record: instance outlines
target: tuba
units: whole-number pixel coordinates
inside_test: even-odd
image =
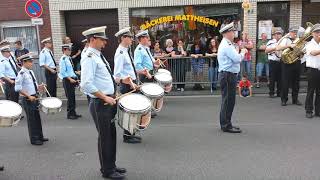
[[[282,53],[282,61],[286,64],[292,64],[299,60],[305,53],[305,52],[304,48],[306,43],[307,43],[309,38],[312,36],[312,32],[314,28],[315,28],[313,24],[309,22],[306,23],[307,27],[304,33],[304,35],[293,42],[296,46],[293,48],[289,48],[285,49]]]

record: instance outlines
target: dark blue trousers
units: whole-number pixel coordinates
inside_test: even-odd
[[[219,73],[221,91],[222,99],[221,103],[220,118],[220,123],[221,129],[233,128],[232,127],[231,119],[235,104],[236,92],[237,79],[237,75],[236,73],[226,72],[223,72]]]

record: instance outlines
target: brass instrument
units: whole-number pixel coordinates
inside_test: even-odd
[[[277,45],[277,46],[281,44],[281,43],[284,39],[289,37],[290,35],[290,33],[288,33],[280,39],[278,40]],[[282,51],[274,51],[275,55],[279,58],[281,58]]]
[[[306,23],[307,27],[304,33],[304,34],[301,38],[297,38],[293,43],[295,44],[295,47],[285,49],[282,53],[282,61],[286,64],[291,64],[295,62],[301,58],[305,53],[304,47],[307,42],[307,41],[312,35],[312,31],[313,31],[315,27],[312,23],[308,22]]]

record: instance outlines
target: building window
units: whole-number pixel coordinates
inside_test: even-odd
[[[38,52],[37,39],[36,33],[36,29],[35,27],[28,24],[28,22],[23,23],[13,22],[8,22],[6,23],[2,23],[1,25],[2,39],[6,39],[12,43],[16,41],[17,40],[21,40],[25,48],[26,48],[31,52]]]
[[[130,23],[135,34],[141,29],[148,29],[152,42],[156,41],[160,41],[161,47],[165,46],[165,39],[172,39],[175,45],[176,45],[179,39],[183,39],[188,48],[194,43],[194,40],[204,37],[208,39],[215,37],[222,39],[218,30],[226,24],[234,21],[237,27],[238,31],[241,31],[241,4],[231,4],[225,5],[213,5],[193,6],[171,7],[143,8],[130,9]],[[187,20],[178,15],[183,15],[187,16]],[[168,19],[160,19],[164,17],[168,17]],[[197,18],[202,18],[202,20],[198,20]]]
[[[306,23],[306,22],[310,22],[314,24],[319,23],[320,21],[319,11],[320,7],[320,2],[303,2],[302,17],[302,26],[305,27]]]
[[[289,3],[287,2],[273,2],[269,3],[258,3],[257,20],[258,18],[258,37],[260,37],[261,32],[259,32],[259,22],[262,21],[272,21],[273,27],[280,27],[286,32],[288,31],[289,25],[289,10],[290,12]],[[271,32],[266,32],[269,34],[271,34]]]

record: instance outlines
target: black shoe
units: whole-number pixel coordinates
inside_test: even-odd
[[[41,140],[35,140],[30,143],[33,145],[38,145],[36,146],[43,145],[43,141]]]
[[[79,114],[74,115],[78,118],[81,118],[83,116]]]
[[[0,171],[3,171],[4,170],[4,166],[0,166]]]
[[[240,130],[240,127],[236,126],[232,126],[232,128]]]
[[[298,100],[295,101],[293,101],[293,104],[300,106],[303,104]]]
[[[157,114],[152,112],[151,114],[151,118],[155,118],[157,115]]]
[[[313,118],[313,114],[311,113],[306,113],[306,118]]]
[[[67,120],[68,119],[74,120],[78,118],[78,117],[74,115],[69,115],[71,116],[67,116]]]
[[[46,142],[50,140],[47,138],[44,138],[40,139],[44,142]]]
[[[223,128],[222,130],[223,132],[232,133],[239,133],[243,132],[239,129],[237,129],[233,127],[231,128]]]
[[[284,101],[282,101],[281,104],[281,106],[287,106],[287,103]]]
[[[274,94],[270,94],[269,97],[270,98],[275,98]]]
[[[124,174],[122,174],[118,172],[112,172],[114,173],[106,174],[107,175],[103,174],[102,177],[110,179],[123,179],[127,176]]]
[[[117,172],[123,174],[127,172],[128,171],[124,168],[116,167],[115,170]]]
[[[124,143],[135,144],[141,143],[141,140],[134,138],[129,137],[131,138],[129,138],[127,137],[123,139],[123,141]]]
[[[141,141],[143,139],[139,136],[134,136],[134,135],[130,137],[137,139]]]

